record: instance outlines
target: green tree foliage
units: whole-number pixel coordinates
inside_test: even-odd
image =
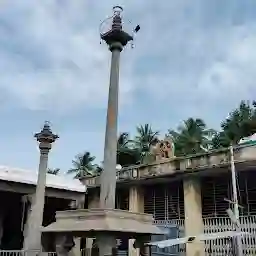
[[[186,155],[198,153],[206,151],[210,148],[211,142],[211,140],[213,136],[216,132],[215,131],[211,129],[207,129],[207,127],[205,123],[202,119],[197,119],[189,118],[186,120],[184,120],[182,125],[178,127],[176,131],[172,130],[168,130],[168,135],[172,137],[175,147],[175,153],[177,156],[182,155]]]
[[[127,166],[134,165],[138,164],[140,161],[140,154],[139,150],[135,147],[133,141],[129,139],[129,134],[124,132],[119,135],[117,143],[117,164],[119,164],[123,167]]]
[[[67,173],[70,174],[74,174],[74,178],[79,178],[87,176],[92,176],[97,175],[100,170],[100,169],[97,165],[93,163],[95,159],[95,156],[91,156],[90,152],[86,151],[86,152],[82,154],[78,154],[72,162],[73,168],[69,169]]]
[[[147,163],[151,161],[151,155],[150,150],[152,145],[154,145],[158,140],[159,131],[154,131],[148,123],[144,125],[139,125],[136,129],[136,134],[134,139],[130,139],[128,133],[121,133],[118,139],[117,144],[117,163],[123,166],[128,166],[143,163]]]
[[[238,107],[229,113],[229,115],[221,124],[221,130],[218,132],[212,129],[208,129],[206,123],[201,118],[193,118],[191,117],[186,120],[175,130],[169,129],[167,135],[171,137],[174,143],[175,151],[175,155],[178,156],[189,155],[223,147],[228,147],[230,143],[237,144],[240,140],[242,138],[250,136],[256,132],[256,102],[250,103],[242,100]],[[129,133],[124,132],[119,135],[117,142],[117,163],[124,167],[132,165],[151,162],[155,159],[152,155],[150,148],[158,142],[159,132],[152,129],[150,124],[136,126],[136,134],[134,138],[130,139]],[[67,172],[75,174],[75,178],[79,178],[83,176],[89,176],[100,175],[102,168],[92,162],[96,159],[88,152],[76,156],[75,160],[73,160],[73,167]],[[55,174],[55,171],[51,169],[48,171]]]
[[[47,173],[55,175],[58,175],[60,171],[60,169],[58,168],[48,168],[47,171]]]
[[[211,144],[211,148],[214,149],[225,148],[230,146],[230,139],[226,136],[228,135],[224,132],[222,131],[217,133],[213,136]]]
[[[251,104],[245,101],[241,101],[240,106],[228,114],[229,115],[221,124],[222,131],[215,135],[212,142],[213,148],[226,147],[231,144],[237,144],[242,138],[247,137],[253,135],[256,131],[256,103],[254,102]]]
[[[135,149],[136,148],[140,155],[140,163],[146,163],[151,162],[152,157],[151,156],[151,151],[150,153],[151,146],[155,145],[159,140],[158,138],[159,134],[159,132],[158,131],[154,131],[150,125],[148,124],[144,124],[146,125],[141,125],[136,127],[137,134],[136,135],[133,141],[134,145]]]

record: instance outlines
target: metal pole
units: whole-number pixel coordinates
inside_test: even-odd
[[[236,231],[238,232],[242,231],[240,230],[239,221],[239,208],[237,190],[236,174],[234,158],[234,152],[232,144],[230,147],[230,156],[231,166],[232,184],[233,195],[234,209],[234,213],[236,220]],[[242,256],[243,255],[243,251],[242,246],[241,236],[237,236],[236,240],[237,242],[237,252],[238,256]]]

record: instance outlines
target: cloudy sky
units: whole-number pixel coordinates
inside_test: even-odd
[[[49,120],[52,124],[53,131],[59,134],[60,138],[54,145],[50,158],[50,167],[59,167],[64,171],[70,167],[72,159],[77,153],[87,150],[97,156],[98,162],[102,160],[110,60],[110,55],[105,44],[100,44],[99,33],[99,23],[112,13],[112,5],[122,4],[126,12],[123,12],[128,30],[140,23],[141,29],[136,38],[134,50],[129,45],[122,54],[121,63],[120,94],[119,131],[127,131],[134,133],[137,124],[151,123],[154,129],[159,130],[164,134],[168,128],[174,128],[184,119],[191,116],[204,118],[209,126],[217,128],[220,122],[232,108],[236,107],[241,99],[253,100],[256,94],[256,50],[256,0],[174,0],[170,1],[136,0],[123,1],[73,0],[45,0],[41,1],[25,0],[2,0],[0,7],[0,112],[1,123],[0,144],[0,165],[5,165],[36,170],[38,162],[37,145],[33,137],[34,133],[39,131],[44,121]]]

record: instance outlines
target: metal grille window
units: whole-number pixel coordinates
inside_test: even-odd
[[[201,182],[202,194],[202,209],[203,217],[226,217],[227,215],[226,211],[229,207],[232,208],[231,204],[224,200],[225,198],[233,201],[232,195],[231,172],[226,173],[221,173],[217,176],[211,177],[204,177]],[[237,176],[238,184],[238,197],[239,203],[243,208],[240,209],[240,214],[245,216],[250,215],[256,214],[256,190],[255,175],[253,171],[239,171]]]
[[[184,219],[184,205],[183,184],[182,180],[177,181],[161,184],[156,184],[144,187],[144,211],[154,216],[155,220],[161,220]],[[224,173],[219,173],[214,176],[201,178],[202,209],[203,218],[212,217],[227,217],[226,211],[230,206],[232,209],[232,205],[223,199],[232,200],[231,172]],[[248,215],[256,215],[256,188],[255,175],[253,171],[239,171],[237,176],[238,180],[238,194],[239,204],[244,207],[240,210],[240,214],[245,216]],[[129,191],[123,189],[117,191],[117,208],[127,210],[129,207]]]
[[[239,203],[243,208],[240,209],[241,216],[242,215],[255,215],[256,213],[256,186],[255,177],[254,171],[241,171],[240,173],[239,171],[237,176],[239,181],[238,186],[238,195]]]
[[[202,211],[203,217],[212,217],[227,216],[226,211],[229,207],[229,203],[223,199],[227,199],[231,200],[231,185],[230,183],[231,179],[231,175],[224,174],[212,177],[206,177],[202,178],[201,183],[202,205]]]
[[[144,205],[145,213],[153,214],[155,220],[184,219],[184,203],[183,188],[182,181],[169,182],[171,183],[159,184],[150,186],[146,186],[144,190]]]

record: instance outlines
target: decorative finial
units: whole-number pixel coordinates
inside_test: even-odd
[[[114,6],[113,9],[114,14],[112,17],[105,20],[101,23],[100,31],[101,39],[107,43],[110,47],[111,52],[112,50],[117,48],[121,51],[123,46],[125,46],[128,42],[133,40],[133,36],[123,30],[122,23],[121,13],[123,10],[123,8],[119,6]],[[108,26],[110,19],[112,19],[111,24],[111,26]],[[106,31],[102,28],[107,27]]]
[[[123,9],[121,8],[122,7],[117,6],[113,8],[114,12],[114,14],[112,22],[112,30],[115,30],[122,31],[122,19],[120,15],[121,13],[120,8]],[[119,9],[117,9],[118,7]]]
[[[53,134],[50,127],[50,123],[49,121],[45,121],[44,125],[41,131],[40,132],[35,134],[34,136],[37,140],[39,142],[50,143],[50,144],[54,142],[55,142],[55,140],[59,138],[59,136],[55,134]]]
[[[114,16],[120,16],[123,11],[123,8],[120,6],[114,6],[113,8]]]

